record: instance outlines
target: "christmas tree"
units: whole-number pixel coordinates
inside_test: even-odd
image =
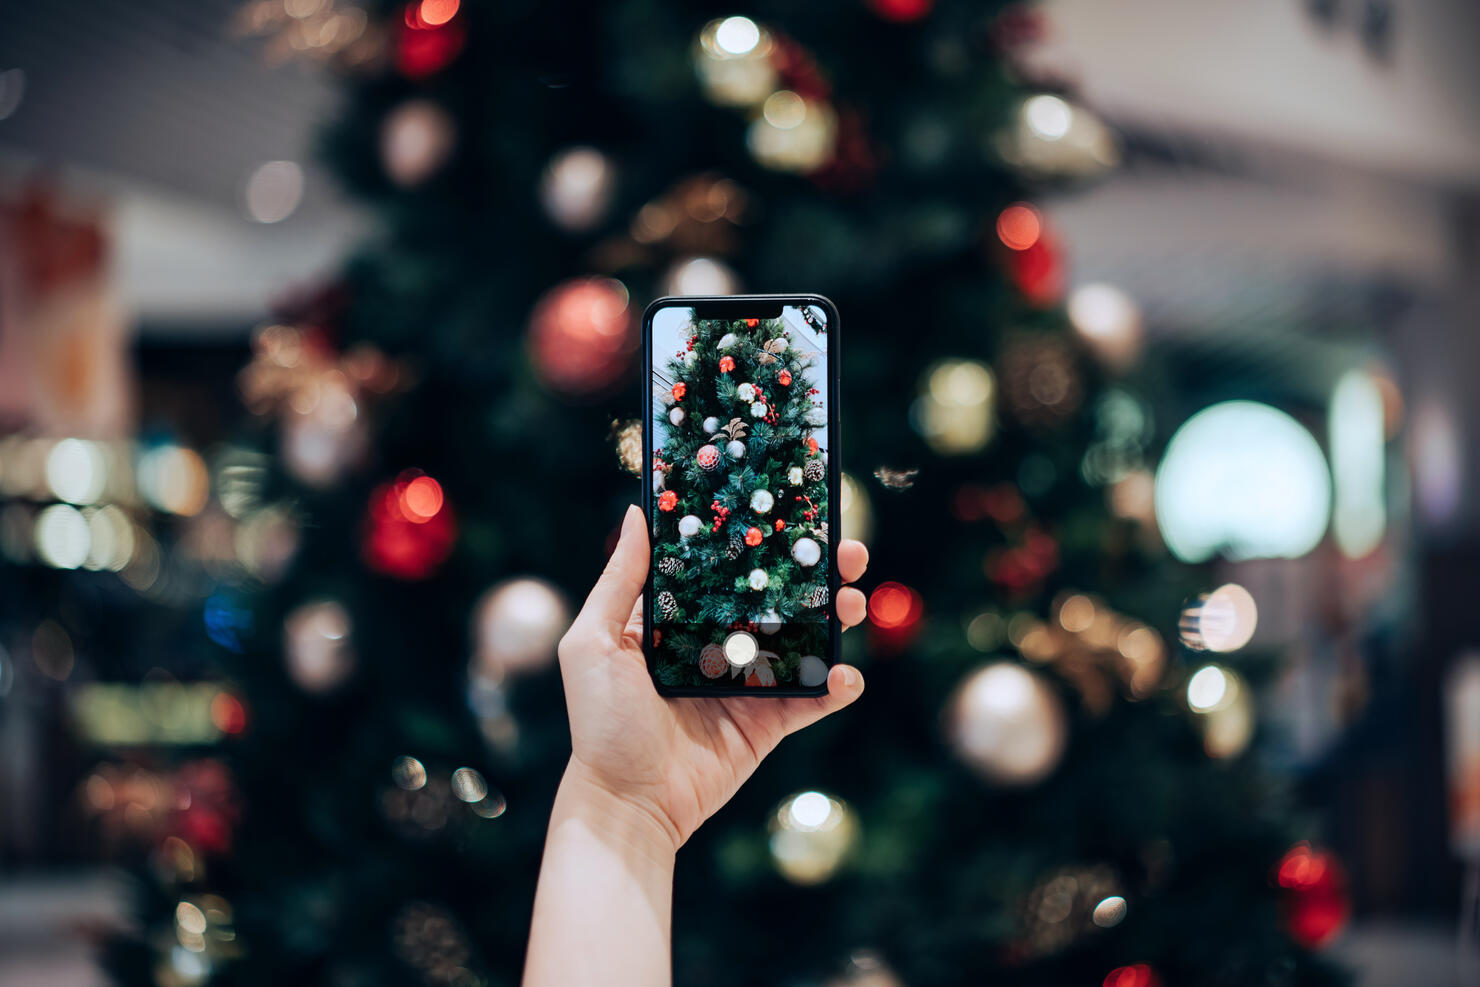
[[[765,650],[743,669],[746,686],[817,685],[826,679],[828,572],[826,453],[817,436],[826,436],[827,414],[816,384],[823,383],[816,344],[805,350],[791,344],[792,333],[780,318],[735,320],[691,319],[678,329],[690,335],[654,380],[668,387],[653,418],[662,430],[654,461],[654,610],[660,634],[655,663],[660,682],[688,688],[743,671],[727,662],[718,643],[724,629],[743,627],[763,634],[782,651]],[[660,309],[655,315],[655,333],[674,316],[683,317],[681,309]],[[692,600],[686,613],[678,599]],[[825,340],[825,329],[811,338]]]
[[[1307,839],[1250,752],[1253,686],[1274,657],[1238,653],[1250,616],[1239,594],[1169,560],[1149,518],[1150,458],[1166,436],[1153,415],[1182,401],[1139,340],[1123,300],[1104,292],[1065,315],[1063,258],[1043,215],[1024,198],[1111,166],[1117,147],[1093,115],[1024,75],[1013,52],[1038,29],[1030,11],[965,0],[758,2],[744,13],[658,0],[584,4],[416,0],[378,4],[338,57],[350,99],[325,144],[340,178],[381,220],[332,289],[292,304],[260,335],[242,386],[278,468],[262,493],[275,506],[249,640],[222,661],[244,704],[246,725],[226,746],[240,821],[185,869],[154,866],[143,878],[141,937],[116,949],[114,969],[128,982],[515,984],[547,812],[569,749],[553,647],[639,485],[612,463],[612,421],[637,418],[637,311],[659,294],[813,290],[838,303],[845,353],[839,523],[871,544],[870,627],[844,641],[871,684],[857,707],[788,741],[680,854],[675,974],[679,984],[1250,984],[1326,983],[1336,979],[1313,949],[1337,930],[1346,909],[1336,865]],[[693,361],[668,365],[682,422],[663,444],[659,523],[681,537],[660,549],[658,577],[704,579],[703,615],[683,614],[656,600],[659,618],[757,622],[813,603],[749,588],[749,570],[792,566],[807,518],[793,504],[757,545],[739,515],[754,493],[815,484],[796,358],[769,350],[781,327],[699,323]],[[677,527],[689,516],[738,538],[696,558]],[[615,429],[627,468],[650,481],[637,432]],[[760,390],[761,416],[734,413],[743,384]],[[669,680],[703,684],[702,665],[664,667]],[[804,675],[801,650],[772,666],[776,676]]]

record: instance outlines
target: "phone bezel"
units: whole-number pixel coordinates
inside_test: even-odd
[[[654,429],[652,391],[653,357],[651,336],[653,317],[658,310],[672,307],[693,308],[698,318],[756,318],[758,306],[775,306],[778,314],[786,306],[818,306],[827,316],[826,368],[828,456],[826,472],[829,505],[828,532],[828,631],[825,657],[830,668],[839,663],[841,628],[835,606],[841,582],[836,563],[841,534],[840,503],[841,469],[839,386],[840,381],[839,318],[836,306],[826,297],[815,293],[712,296],[667,296],[654,300],[645,309],[642,322],[643,371],[641,380],[643,441],[642,510],[651,540],[653,525],[654,493],[651,480]],[[697,687],[675,687],[662,684],[656,674],[653,642],[653,580],[651,547],[643,600],[643,652],[649,673],[659,694],[674,698],[743,696],[759,698],[826,695],[827,681],[816,687],[792,686],[746,687],[741,679],[731,686]]]

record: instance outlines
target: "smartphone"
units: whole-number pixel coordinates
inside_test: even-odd
[[[644,651],[658,691],[667,696],[780,696],[825,694],[827,674],[837,658],[840,630],[833,605],[840,585],[835,560],[841,530],[834,512],[839,496],[838,315],[831,301],[817,294],[662,298],[649,305],[644,316],[644,457],[652,472],[644,488],[644,509],[650,525],[651,558],[644,602]]]

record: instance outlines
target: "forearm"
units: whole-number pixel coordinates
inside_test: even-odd
[[[583,779],[575,768],[568,768],[555,800],[539,878],[523,983],[527,987],[555,987],[599,983],[620,987],[659,987],[671,981],[671,909],[675,845],[672,837],[656,819]]]

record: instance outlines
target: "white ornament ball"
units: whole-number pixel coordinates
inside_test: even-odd
[[[800,660],[798,673],[800,684],[806,687],[814,687],[822,684],[828,679],[829,667],[821,658],[813,655],[805,655]]]
[[[788,483],[792,486],[801,486],[804,480],[804,475],[802,467],[791,467],[788,472]]]
[[[768,411],[767,405],[763,402],[756,401],[751,407],[752,416],[758,419],[765,417]]]
[[[739,440],[733,440],[727,444],[726,450],[729,456],[734,459],[740,459],[745,456],[746,450],[744,443]]]
[[[736,393],[738,399],[745,402],[752,402],[755,398],[755,389],[752,383],[744,382],[737,386]]]
[[[785,352],[789,345],[787,340],[783,335],[772,340],[767,344],[767,348],[774,354],[780,354]]]
[[[671,424],[678,427],[684,421],[685,413],[681,407],[675,407],[670,410],[668,417]]]
[[[1042,678],[1015,662],[1000,661],[981,668],[966,679],[951,702],[948,715],[949,739],[959,758],[987,778],[1004,785],[1029,785],[1044,779],[1059,763],[1067,742],[1067,720],[1060,698]]]
[[[813,407],[809,412],[807,418],[807,423],[814,427],[819,427],[827,424],[827,414],[826,409],[819,407]]]
[[[763,515],[769,513],[774,505],[774,496],[767,490],[763,489],[759,489],[754,492],[750,501],[751,509],[757,513]]]
[[[473,634],[477,650],[475,660],[481,672],[497,682],[505,674],[518,674],[543,668],[554,660],[556,647],[572,618],[565,598],[554,585],[542,579],[522,577],[504,581],[489,589],[473,607]]]
[[[782,617],[774,610],[768,610],[759,618],[758,625],[761,632],[768,635],[772,635],[778,632],[782,626]]]
[[[702,521],[696,515],[685,515],[678,523],[678,531],[681,537],[685,538],[689,538],[698,534],[702,527]]]
[[[652,472],[652,486],[655,493],[660,492],[665,488],[666,484],[665,474],[662,469],[654,469]]]
[[[685,352],[682,357],[682,362],[686,368],[692,368],[698,360],[698,354],[691,350]]]
[[[284,624],[285,655],[290,678],[301,688],[308,692],[319,693],[329,691],[341,683],[353,669],[355,657],[351,642],[351,620],[344,607],[335,601],[320,601],[303,605],[293,610],[287,617]]]
[[[749,585],[752,590],[759,591],[766,589],[769,582],[769,577],[765,570],[760,568],[754,568],[749,575]]]
[[[793,558],[804,567],[812,567],[820,561],[821,555],[821,547],[816,541],[809,537],[801,537],[793,545],[791,551]]]
[[[722,350],[728,349],[734,346],[737,341],[737,337],[732,333],[725,333],[717,343],[717,347]]]
[[[705,433],[711,435],[718,431],[720,426],[718,418],[714,416],[709,416],[704,419],[702,423],[702,427]]]

